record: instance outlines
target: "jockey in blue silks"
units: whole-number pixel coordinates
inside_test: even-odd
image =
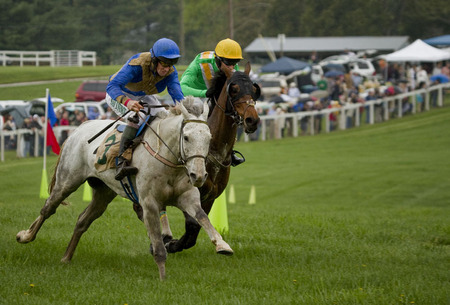
[[[162,92],[167,88],[168,92],[175,103],[184,99],[178,78],[178,72],[174,66],[177,62],[180,56],[179,48],[175,42],[166,38],[162,38],[155,42],[149,52],[138,53],[130,58],[119,71],[110,77],[110,81],[106,89],[106,100],[111,109],[121,116],[129,110],[133,111],[137,113],[148,105],[160,105],[160,102],[152,95]],[[126,160],[122,155],[135,137],[140,125],[144,122],[143,118],[137,119],[129,117],[128,122],[121,139],[120,147],[115,178],[117,180],[121,180],[127,176],[136,174],[138,169],[130,165],[130,160]],[[149,113],[147,108],[146,110],[150,115],[154,115],[160,111],[164,111],[164,108],[151,108]],[[144,106],[139,103],[140,101]]]

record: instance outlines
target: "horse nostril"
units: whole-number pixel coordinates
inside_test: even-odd
[[[196,181],[197,179],[197,175],[194,173],[190,173],[190,177],[191,181]]]
[[[251,117],[247,117],[249,118],[245,118],[245,123],[247,126],[251,126],[256,125],[258,121]]]

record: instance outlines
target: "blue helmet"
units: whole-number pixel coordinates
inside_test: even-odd
[[[181,57],[180,53],[179,48],[176,43],[172,40],[167,38],[161,38],[155,42],[151,50],[150,51],[154,57],[160,58],[160,57],[169,59],[173,59]]]

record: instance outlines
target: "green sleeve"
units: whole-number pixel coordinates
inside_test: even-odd
[[[204,82],[201,71],[200,64],[195,59],[188,67],[183,74],[180,81],[181,88],[185,97],[191,95],[195,97],[206,97],[207,86]]]

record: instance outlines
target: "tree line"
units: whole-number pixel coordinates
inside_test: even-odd
[[[275,37],[282,32],[288,37],[352,36],[370,36],[407,35],[413,40],[417,38],[426,38],[450,33],[450,7],[446,0],[263,0],[234,1],[230,0],[69,0],[0,0],[0,50],[83,50],[96,51],[101,64],[121,64],[132,54],[148,50],[155,41],[162,37],[171,38],[180,45],[182,52],[182,62],[187,63],[199,52],[205,50],[213,50],[219,40],[229,37],[239,42],[243,48],[249,44],[260,34],[267,37]]]

